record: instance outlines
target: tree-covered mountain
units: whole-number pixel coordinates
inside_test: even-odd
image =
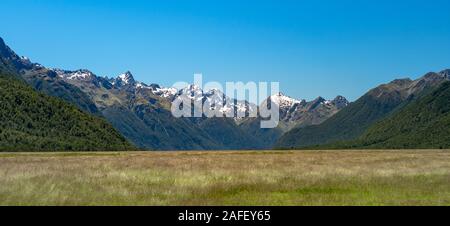
[[[412,149],[421,148],[428,149],[450,148],[450,82],[444,82],[441,86],[430,93],[414,101],[395,113],[371,126],[363,135],[354,141],[340,142],[333,144],[327,146],[330,148],[355,148]]]
[[[300,128],[296,128],[288,132],[279,139],[276,145],[276,148],[288,149],[305,147],[355,139],[361,135],[374,123],[380,120],[418,98],[426,94],[441,84],[449,79],[448,74],[444,71],[439,73],[429,73],[422,77],[416,80],[404,79],[395,80],[390,83],[379,86],[371,90],[366,94],[321,124]]]
[[[104,120],[86,113],[60,99],[48,96],[35,90],[15,75],[5,70],[4,66],[0,71],[0,151],[104,151],[127,150],[134,149],[125,138],[120,135],[115,129]]]

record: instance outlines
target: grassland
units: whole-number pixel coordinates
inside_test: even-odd
[[[404,150],[402,151],[305,151],[271,152],[159,152],[103,153],[0,153],[0,205],[450,205],[450,151],[442,150]]]

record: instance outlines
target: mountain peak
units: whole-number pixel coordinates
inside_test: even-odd
[[[320,103],[326,101],[326,99],[320,96],[318,97],[317,98],[312,101],[314,102],[319,102]]]
[[[4,40],[0,38],[0,58],[7,59],[5,60],[9,62],[14,66],[15,70],[19,71],[22,69],[30,69],[34,67],[34,66],[38,66],[38,64],[32,64],[30,60],[28,58],[24,57],[20,57],[9,47],[5,44]]]
[[[119,75],[118,78],[123,79],[121,80],[126,80],[132,78],[133,78],[133,76],[131,72],[130,71],[126,71],[126,72]]]
[[[343,96],[339,95],[335,97],[333,101],[347,101],[347,99]]]
[[[10,58],[12,54],[13,56],[12,52],[1,37],[0,38],[0,57],[3,57]]]
[[[279,107],[283,108],[284,107],[292,107],[294,104],[302,102],[298,100],[285,95],[281,92],[278,92],[278,93],[269,97],[270,99],[270,100],[279,105]]]
[[[180,90],[179,93],[181,95],[188,96],[186,97],[193,98],[199,98],[203,97],[203,91],[200,86],[193,84],[191,84],[186,87]]]
[[[338,95],[335,99],[330,102],[335,105],[338,109],[344,108],[344,107],[348,106],[349,102],[346,98],[340,95]]]
[[[130,85],[135,84],[136,81],[135,80],[131,72],[130,71],[126,71],[125,73],[119,75],[116,79],[115,84],[120,86],[125,85]]]

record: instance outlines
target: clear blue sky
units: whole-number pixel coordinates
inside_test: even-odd
[[[318,96],[332,98],[339,94],[354,100],[374,86],[401,77],[417,77],[427,72],[450,68],[450,0],[370,1],[326,0],[294,1],[237,1],[233,0],[219,1],[160,1],[50,0],[32,1],[2,0],[0,36],[20,55],[25,55],[46,66],[68,69],[87,68],[99,75],[113,76],[130,69],[137,79],[147,83],[158,83],[168,86],[177,81],[192,81],[194,72],[202,72],[207,81],[279,81],[281,90],[288,95],[298,98],[312,99]]]

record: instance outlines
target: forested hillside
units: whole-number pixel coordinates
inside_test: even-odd
[[[401,110],[389,117],[377,123],[369,128],[367,132],[355,141],[343,143],[337,143],[329,146],[335,148],[385,148],[393,149],[418,148],[450,148],[450,82],[446,82],[431,93],[410,104]]]
[[[90,115],[80,110],[74,106],[59,99],[38,92],[24,82],[6,72],[0,72],[0,151],[101,151],[130,150],[134,148],[111,126],[103,119]]]

